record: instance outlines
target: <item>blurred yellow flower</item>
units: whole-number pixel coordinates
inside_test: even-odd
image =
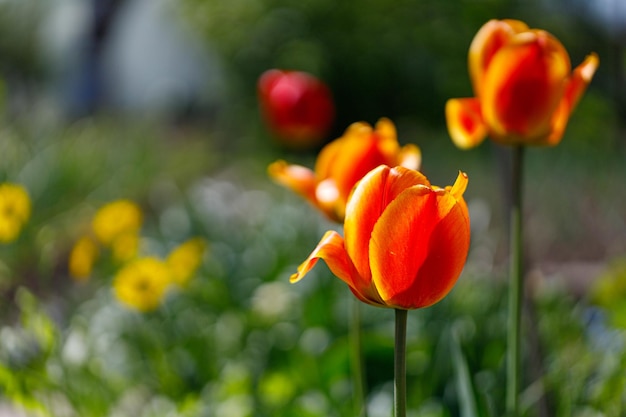
[[[146,312],[155,310],[161,303],[171,282],[171,274],[168,265],[163,261],[156,258],[148,257],[134,260],[120,269],[114,279],[113,286],[115,295],[120,302],[126,306],[141,312]]]
[[[131,201],[127,200],[116,200],[101,207],[96,213],[92,222],[92,228],[95,235],[99,242],[103,245],[112,249],[114,259],[120,262],[125,262],[135,257],[138,251],[139,243],[139,237],[138,233],[142,223],[142,214],[138,205]]]
[[[99,253],[99,249],[96,242],[89,236],[83,236],[76,242],[71,251],[69,259],[69,271],[71,276],[78,281],[85,281],[90,277],[94,263],[97,258]]]
[[[115,240],[122,235],[129,233],[137,233],[141,227],[142,221],[142,214],[140,209],[134,202],[127,200],[116,200],[101,207],[94,216],[92,223],[92,227],[96,237],[104,246],[112,246]]]
[[[177,247],[167,256],[167,263],[171,271],[173,281],[179,285],[185,286],[200,265],[204,253],[206,249],[207,245],[204,239],[198,237],[188,240]]]
[[[17,238],[23,227],[28,220],[31,212],[31,202],[28,194],[25,188],[21,185],[8,183],[4,183],[0,185],[0,242],[5,243],[11,242]]]
[[[121,234],[112,242],[111,246],[113,257],[116,261],[123,263],[135,258],[138,252],[140,237],[137,232],[130,232]]]

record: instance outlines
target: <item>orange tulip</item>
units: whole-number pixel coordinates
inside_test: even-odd
[[[335,114],[334,104],[330,90],[324,83],[312,75],[299,71],[287,71],[272,69],[262,74],[258,82],[258,96],[262,115],[268,126],[283,144],[296,148],[310,147],[319,144],[324,138],[332,125]]]
[[[454,286],[464,266],[469,248],[470,234],[470,222],[467,207],[462,196],[469,181],[464,173],[460,173],[454,185],[443,188],[432,186],[426,177],[419,172],[400,167],[379,166],[366,175],[355,188],[346,208],[344,228],[345,238],[334,231],[327,232],[315,249],[290,280],[296,282],[303,278],[314,266],[319,259],[323,259],[334,274],[347,284],[356,297],[363,302],[376,306],[401,309],[412,309],[430,306],[443,298]]]
[[[465,149],[478,146],[488,134],[495,142],[510,145],[555,145],[560,142],[571,113],[591,80],[599,64],[598,56],[592,52],[572,73],[569,55],[561,43],[549,33],[542,30],[530,29],[525,23],[515,20],[491,20],[480,29],[471,43],[469,53],[469,71],[475,96],[471,98],[451,99],[446,104],[446,117],[450,136],[457,146]]]
[[[345,132],[343,136],[325,146],[318,156],[314,171],[299,165],[290,165],[281,160],[270,165],[268,169],[269,175],[279,183],[286,186],[301,195],[321,211],[330,219],[339,222],[343,220],[347,200],[354,185],[371,170],[382,164],[392,166],[399,165],[412,169],[419,169],[421,158],[420,149],[415,145],[410,144],[401,148],[398,143],[394,124],[389,119],[383,118],[378,121],[374,130],[364,122],[353,123]]]

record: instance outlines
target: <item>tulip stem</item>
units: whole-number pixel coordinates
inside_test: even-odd
[[[519,413],[519,403],[521,355],[521,318],[523,287],[522,254],[522,198],[523,156],[523,146],[513,147],[511,179],[510,229],[510,269],[507,353],[507,377],[506,408],[508,417],[517,417]]]
[[[394,363],[394,417],[406,417],[406,339],[407,317],[407,310],[399,309],[395,309],[395,340]]]
[[[364,400],[365,398],[365,386],[363,365],[361,331],[360,308],[361,302],[352,296],[352,304],[350,321],[351,331],[351,360],[353,381],[355,416],[360,417],[367,417],[366,409]]]

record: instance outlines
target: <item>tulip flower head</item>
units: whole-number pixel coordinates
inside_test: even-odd
[[[441,300],[454,286],[464,266],[469,249],[470,233],[469,214],[463,196],[468,180],[464,173],[460,172],[454,185],[443,188],[432,186],[426,177],[419,172],[401,167],[392,168],[382,165],[367,174],[356,187],[347,205],[344,226],[344,237],[334,231],[327,232],[315,249],[291,278],[291,282],[298,282],[311,270],[319,259],[323,259],[334,274],[348,285],[350,289],[359,300],[375,306],[399,309],[413,309],[427,307]]]
[[[329,89],[322,81],[307,73],[299,71],[287,71],[272,69],[262,74],[258,82],[258,95],[262,115],[269,128],[286,145],[296,148],[304,148],[318,144],[325,137],[333,123],[335,112],[334,103]]]
[[[275,162],[268,167],[269,174],[274,180],[301,195],[330,219],[339,222],[343,221],[347,201],[351,191],[357,182],[370,171],[380,165],[394,166],[399,165],[414,170],[419,169],[421,158],[420,150],[416,145],[410,144],[400,148],[394,124],[388,119],[381,118],[374,129],[365,122],[354,123],[348,127],[343,136],[324,146],[317,159],[314,170],[298,165],[290,165],[283,161]]]
[[[468,64],[475,97],[471,98],[450,99],[446,104],[446,117],[450,136],[458,147],[465,149],[478,146],[488,134],[495,142],[508,145],[555,145],[560,142],[571,114],[597,69],[599,62],[597,55],[592,53],[577,67],[572,71],[568,53],[560,42],[546,31],[528,28],[525,23],[515,20],[491,20],[484,25],[475,36],[470,46]]]

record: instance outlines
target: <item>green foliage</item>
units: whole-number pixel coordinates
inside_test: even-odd
[[[470,2],[457,0],[445,2],[408,0],[389,2],[379,0],[334,2],[329,0],[296,2],[283,0],[240,0],[224,3],[199,0],[186,0],[187,17],[211,45],[220,51],[237,88],[250,99],[258,77],[263,71],[275,67],[308,71],[319,76],[329,84],[337,102],[338,116],[337,133],[356,120],[374,122],[383,115],[393,118],[410,116],[426,124],[440,126],[444,123],[441,110],[447,98],[471,91],[465,68],[469,43],[476,30],[491,17],[508,14],[511,9],[505,2],[496,1]]]
[[[265,176],[265,166],[276,157],[267,149],[262,153],[220,154],[204,134],[174,139],[158,129],[137,124],[122,125],[96,119],[33,138],[31,130],[12,126],[1,145],[13,157],[1,160],[4,178],[24,183],[34,200],[33,216],[22,238],[1,248],[3,267],[3,322],[0,331],[0,395],[7,401],[27,408],[36,415],[237,416],[345,416],[353,413],[348,334],[350,292],[321,264],[299,284],[290,287],[287,279],[326,230],[334,227],[294,194],[271,183]],[[415,415],[442,416],[502,415],[506,321],[505,289],[494,256],[498,231],[490,229],[489,222],[476,213],[472,250],[466,271],[451,294],[434,307],[409,313],[407,354],[408,410]],[[527,416],[534,416],[539,402],[546,398],[555,416],[587,416],[594,411],[617,417],[624,409],[624,335],[605,321],[589,321],[589,306],[562,293],[546,291],[536,298],[537,332],[541,350],[543,376],[527,376],[523,398]],[[159,310],[144,314],[128,310],[115,299],[110,287],[116,264],[98,264],[89,282],[75,284],[68,275],[66,265],[69,248],[80,233],[85,231],[96,207],[120,196],[139,202],[146,216],[141,234],[144,250],[160,256],[190,235],[204,237],[210,245],[199,271],[187,287],[171,292]],[[393,312],[363,305],[363,336],[369,416],[388,415],[391,408],[393,361]],[[477,185],[469,194],[470,201],[490,197],[489,174],[492,167],[479,158],[467,167]],[[433,177],[446,174],[461,161],[426,159]],[[426,147],[428,155],[435,155],[438,148]],[[618,263],[610,276],[619,276]]]

